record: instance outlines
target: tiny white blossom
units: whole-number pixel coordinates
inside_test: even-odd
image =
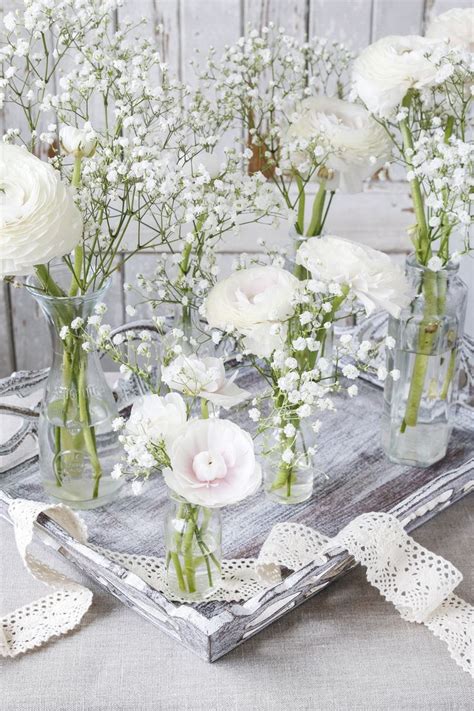
[[[134,316],[136,313],[136,309],[133,305],[129,304],[126,307],[126,313],[130,316]]]
[[[132,483],[131,487],[132,489],[132,493],[135,495],[139,495],[141,492],[143,488],[143,482],[138,480],[134,480]]]
[[[294,458],[294,453],[290,448],[286,448],[288,449],[285,449],[281,456],[282,460],[286,463],[290,465]]]
[[[400,370],[396,369],[394,369],[390,371],[390,375],[394,381],[398,381],[400,377]]]
[[[343,375],[347,378],[351,380],[355,380],[359,375],[359,371],[355,366],[351,364],[346,364],[348,365],[343,366],[342,371]]]
[[[358,388],[357,385],[353,384],[354,385],[349,386],[347,390],[348,395],[352,398],[353,397],[357,396],[358,392]]]
[[[385,345],[388,349],[392,349],[395,347],[396,343],[395,339],[393,337],[389,336],[388,335],[385,339]]]
[[[72,320],[71,324],[70,324],[72,329],[75,330],[79,329],[84,323],[84,321],[81,317],[77,317]]]
[[[115,464],[112,470],[110,475],[112,479],[118,479],[123,475],[122,466],[118,463],[116,464]]]
[[[122,417],[116,417],[112,422],[112,430],[114,431],[118,431],[124,427],[125,425],[125,419]]]
[[[248,413],[250,418],[251,419],[255,422],[257,422],[260,418],[261,414],[259,410],[256,408],[251,408]]]
[[[284,432],[285,436],[290,438],[294,436],[296,432],[296,429],[293,424],[289,423],[284,427]]]
[[[67,337],[69,333],[69,327],[67,326],[63,326],[60,330],[59,335],[62,340],[65,340]]]
[[[443,263],[441,259],[437,256],[432,256],[429,261],[427,265],[428,269],[434,272],[436,272],[440,271],[443,267]]]
[[[293,348],[297,351],[302,351],[306,349],[306,339],[302,337],[299,337],[293,341]]]
[[[377,375],[378,379],[382,381],[386,379],[388,373],[386,368],[384,367],[386,366],[380,366],[377,370]]]

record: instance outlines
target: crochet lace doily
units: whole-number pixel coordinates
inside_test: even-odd
[[[473,646],[474,608],[453,593],[463,576],[450,562],[419,545],[406,533],[398,520],[388,513],[367,513],[356,518],[333,538],[329,538],[306,526],[294,523],[277,524],[264,543],[257,559],[227,560],[223,562],[223,578],[221,587],[213,594],[212,599],[243,602],[281,581],[281,567],[296,571],[309,563],[323,564],[329,556],[346,549],[366,570],[367,580],[395,607],[404,619],[426,625],[436,636],[445,642],[454,661],[473,676]],[[54,588],[54,592],[35,602],[18,609],[0,619],[0,655],[12,657],[39,646],[52,637],[66,633],[78,625],[92,602],[92,592],[33,557],[29,550],[37,517],[42,512],[46,513],[80,542],[87,542],[86,528],[76,513],[67,507],[15,499],[8,509],[14,525],[17,546],[26,567],[33,576]],[[163,558],[132,555],[94,547],[100,552],[137,575],[169,598],[176,600],[167,588]]]

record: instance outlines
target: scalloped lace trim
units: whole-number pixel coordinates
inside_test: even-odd
[[[453,593],[463,576],[450,562],[419,545],[408,535],[395,517],[384,513],[368,513],[355,518],[334,538],[329,538],[306,526],[290,522],[276,525],[262,546],[258,559],[226,560],[223,564],[223,583],[211,599],[243,602],[281,581],[281,568],[298,570],[315,561],[322,565],[332,556],[343,550],[348,551],[366,570],[367,579],[398,611],[405,620],[425,624],[437,637],[445,642],[454,661],[473,676],[473,646],[474,608]],[[86,529],[79,516],[66,506],[16,500],[8,507],[14,526],[17,546],[26,568],[33,576],[55,589],[53,593],[0,618],[0,655],[13,657],[41,645],[52,637],[67,633],[79,624],[92,601],[92,592],[33,557],[29,551],[36,519],[41,512],[46,513],[81,543],[88,541]],[[171,596],[166,583],[164,562],[162,558],[115,552],[96,547],[101,553],[138,576],[171,599],[180,600]]]

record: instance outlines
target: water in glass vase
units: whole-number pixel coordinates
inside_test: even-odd
[[[50,369],[42,402],[38,426],[40,470],[44,488],[51,497],[79,509],[93,508],[111,501],[124,483],[111,477],[113,466],[119,460],[121,450],[117,432],[113,431],[112,423],[118,413],[113,395],[105,379],[97,353],[84,345],[87,341],[87,320],[94,312],[94,308],[103,298],[107,285],[101,290],[81,296],[51,296],[42,292],[34,278],[28,280],[28,289],[39,304],[49,323],[53,345],[53,361]],[[49,270],[56,285],[67,293],[67,285],[71,275],[62,267]]]
[[[302,424],[294,421],[296,433],[277,442],[267,441],[264,446],[263,456],[264,460],[264,487],[267,498],[277,503],[284,504],[296,504],[304,502],[312,496],[314,476],[312,449],[308,444],[309,431],[302,431]]]
[[[181,497],[172,495],[165,523],[166,571],[168,587],[173,595],[191,602],[197,602],[208,597],[219,587],[221,580],[221,519],[219,510],[191,504]]]
[[[387,360],[388,366],[400,371],[400,381],[388,383],[385,389],[382,435],[382,444],[391,460],[413,466],[428,466],[444,457],[446,452],[452,429],[451,405],[452,371],[456,366],[456,350],[446,350],[430,355],[425,355],[425,388],[419,404],[415,426],[406,423],[407,404],[409,399],[411,381],[410,376],[414,369],[416,359],[420,354],[405,350],[394,349]]]
[[[407,274],[414,287],[415,296],[409,307],[403,310],[398,319],[389,317],[388,335],[392,337],[395,344],[394,349],[387,349],[387,371],[399,371],[398,379],[387,378],[384,389],[384,410],[382,426],[382,444],[385,452],[392,461],[407,465],[424,467],[429,466],[442,459],[446,454],[454,422],[459,375],[458,374],[466,300],[466,287],[456,275],[457,265],[451,265],[436,273],[418,265],[411,256],[407,262]]]

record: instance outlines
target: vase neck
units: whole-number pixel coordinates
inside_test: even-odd
[[[459,269],[459,264],[449,262],[444,266],[442,268],[435,271],[427,266],[419,263],[414,254],[410,254],[406,260],[405,268],[407,276],[412,284],[416,286],[423,283],[425,280],[434,279],[440,282],[448,283],[457,276]]]

